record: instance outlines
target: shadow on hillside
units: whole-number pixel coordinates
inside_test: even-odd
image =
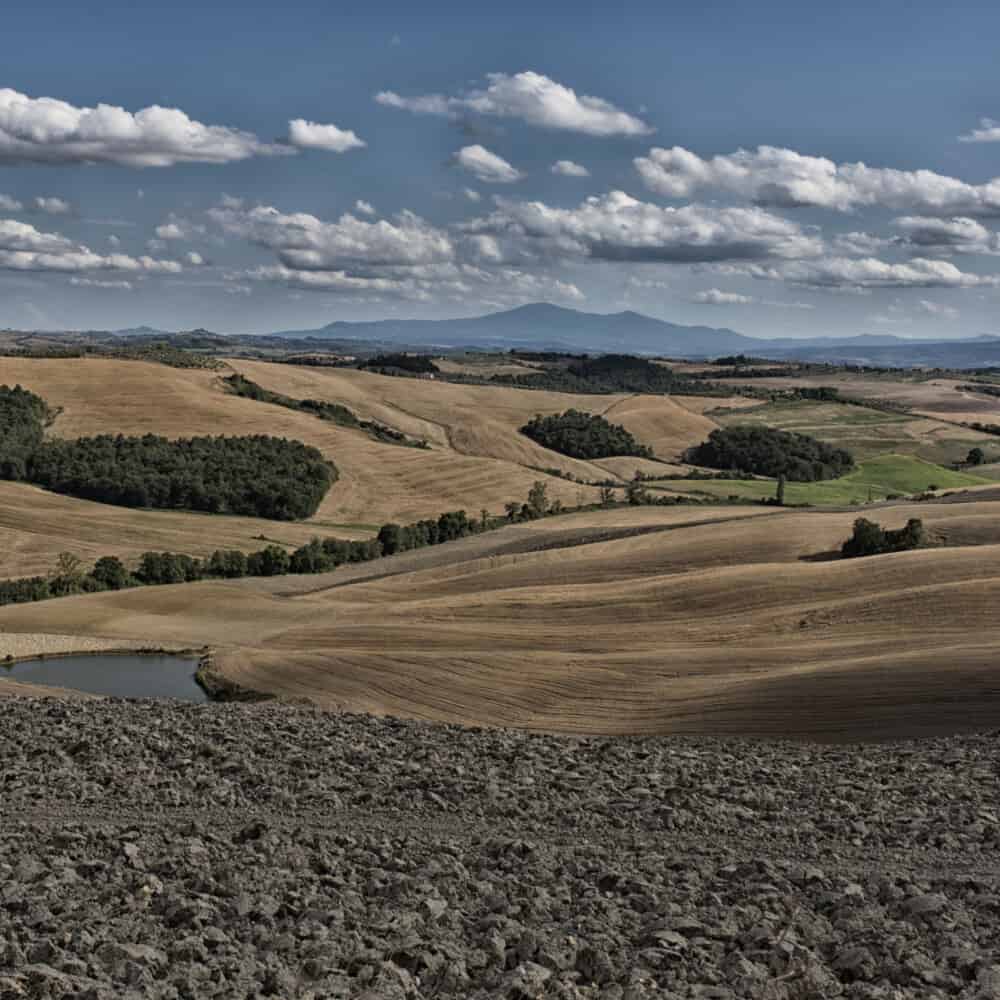
[[[838,560],[842,558],[840,550],[836,549],[799,556],[799,561],[812,562],[822,562]]]

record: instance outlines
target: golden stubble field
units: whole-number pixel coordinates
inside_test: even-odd
[[[572,733],[734,733],[838,740],[885,739],[979,728],[1000,724],[1000,692],[995,657],[1000,635],[993,610],[1000,596],[1000,502],[884,505],[871,515],[890,528],[918,515],[942,547],[859,560],[823,559],[848,535],[855,513],[729,508],[622,509],[549,519],[319,577],[217,582],[86,596],[0,609],[0,653],[4,634],[53,632],[213,647],[218,670],[241,686],[322,706],[481,725],[505,725]]]
[[[62,410],[48,433],[69,438],[102,433],[153,434],[175,437],[205,434],[275,434],[313,444],[336,463],[340,477],[312,520],[292,525],[249,518],[213,518],[181,512],[130,511],[47,494],[20,484],[0,484],[0,576],[45,573],[63,550],[87,559],[111,553],[130,560],[152,547],[200,555],[218,548],[257,549],[271,540],[295,546],[314,536],[363,537],[388,520],[407,522],[461,508],[475,518],[483,508],[500,515],[507,500],[524,500],[534,480],[544,479],[550,499],[572,506],[595,501],[598,489],[538,471],[555,468],[581,479],[631,478],[636,469],[671,471],[637,458],[579,462],[538,446],[517,431],[535,413],[556,413],[571,407],[608,414],[667,460],[703,438],[716,426],[709,418],[667,397],[585,396],[388,377],[354,370],[314,369],[262,362],[232,361],[232,367],[265,387],[291,396],[343,403],[360,415],[429,441],[428,451],[377,442],[361,431],[342,428],[284,408],[236,397],[226,392],[220,378],[228,372],[177,369],[151,363],[101,359],[1,359],[0,384],[22,384]]]

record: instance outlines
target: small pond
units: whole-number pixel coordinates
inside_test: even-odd
[[[27,683],[55,686],[106,696],[137,698],[171,698],[194,702],[206,702],[211,700],[193,678],[199,662],[195,657],[171,655],[110,654],[63,656],[0,665],[0,684],[7,678]]]

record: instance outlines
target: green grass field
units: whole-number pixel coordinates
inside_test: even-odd
[[[832,480],[810,483],[786,483],[785,503],[842,506],[883,499],[889,494],[909,494],[922,492],[931,488],[950,489],[989,484],[996,479],[950,470],[910,455],[886,454],[862,462],[848,475]],[[776,482],[771,479],[751,480],[663,480],[649,485],[673,491],[699,494],[725,499],[732,496],[760,500],[775,496]]]
[[[947,464],[962,461],[973,446],[983,447],[989,461],[1000,461],[1000,438],[991,438],[938,420],[905,414],[886,412],[852,404],[818,402],[804,400],[764,404],[758,407],[709,414],[722,425],[756,424],[809,435],[851,452],[859,462],[887,454],[911,455],[933,463]]]

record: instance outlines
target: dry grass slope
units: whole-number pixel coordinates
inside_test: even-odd
[[[259,362],[234,361],[232,366],[269,389],[300,398],[311,397],[344,403],[363,418],[371,418],[432,443],[430,451],[378,443],[360,431],[341,428],[304,414],[226,394],[217,372],[175,369],[148,363],[93,359],[66,361],[4,358],[3,382],[23,384],[63,410],[51,429],[52,435],[69,437],[103,433],[185,435],[267,433],[295,438],[317,447],[336,462],[341,476],[310,523],[312,533],[342,533],[342,525],[376,525],[389,520],[410,521],[460,507],[476,515],[483,508],[499,513],[507,499],[523,499],[543,468],[556,468],[586,480],[604,479],[609,472],[595,463],[576,461],[540,447],[516,431],[537,412],[552,413],[570,408],[617,411],[613,416],[663,457],[702,438],[715,424],[664,397],[579,396],[495,387],[465,386],[384,376],[350,370],[322,370]],[[550,498],[571,506],[596,499],[598,490],[547,476]],[[179,536],[173,548],[184,549],[184,538]]]
[[[685,523],[682,510],[614,511],[603,525],[598,514],[555,519],[414,555],[391,576],[392,559],[352,580],[310,578],[202,584],[82,597],[0,610],[0,629],[19,632],[53,631],[213,645],[224,674],[242,685],[327,706],[450,721],[579,733],[731,733],[828,739],[889,738],[992,726],[1000,723],[1000,692],[993,653],[1000,638],[992,613],[1000,594],[1000,503],[901,505],[879,509],[878,520],[893,528],[919,515],[934,537],[969,547],[941,548],[853,561],[804,561],[838,545],[849,532],[854,513],[705,509],[705,523]]]

